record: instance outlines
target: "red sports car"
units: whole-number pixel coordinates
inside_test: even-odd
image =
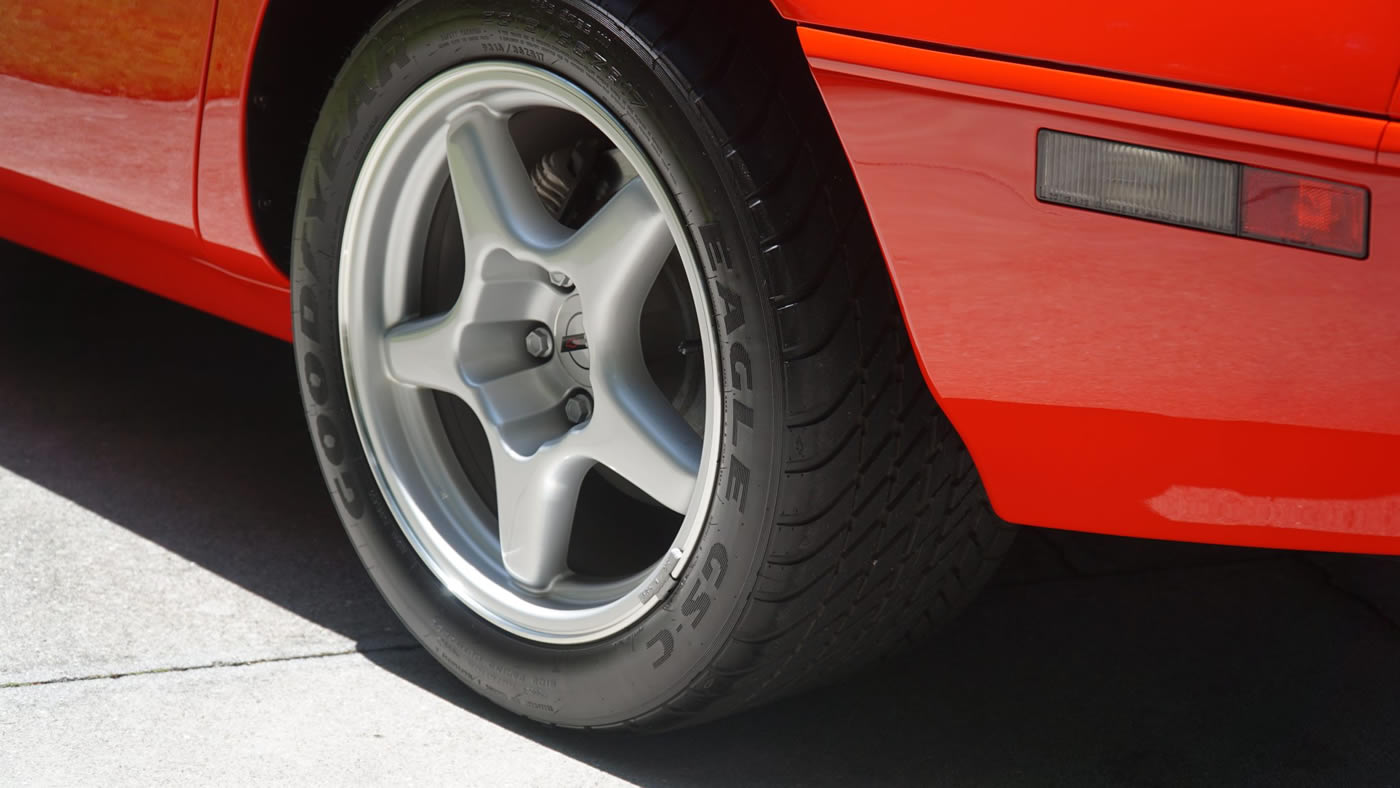
[[[1020,524],[1245,545],[1400,554],[1400,5],[1390,0],[1146,3],[906,0],[358,0],[331,5],[285,0],[22,0],[0,4],[0,236],[292,341],[310,430],[330,493],[369,572],[408,628],[460,679],[512,711],[556,725],[654,729],[701,721],[814,684],[917,639],[957,609],[983,584]]]

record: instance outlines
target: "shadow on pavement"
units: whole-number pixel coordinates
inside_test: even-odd
[[[301,417],[290,354],[283,344],[25,251],[6,247],[0,256],[0,464],[296,614],[354,639],[375,663],[465,709],[625,779],[644,785],[775,784],[1388,784],[1400,774],[1400,561],[1384,558],[1315,555],[1158,543],[1027,529],[997,582],[926,654],[887,663],[832,687],[697,729],[646,737],[581,734],[532,726],[468,692],[419,649],[390,648],[406,637],[364,575],[328,503]]]
[[[382,642],[405,642],[400,626],[361,569],[326,494],[301,413],[292,355],[284,343],[14,246],[0,248],[0,465],[316,623],[372,647]]]

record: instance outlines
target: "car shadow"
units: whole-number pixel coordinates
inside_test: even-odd
[[[1026,529],[995,584],[924,652],[890,660],[831,686],[710,725],[651,736],[583,734],[529,724],[468,691],[408,639],[359,566],[324,492],[301,416],[290,353],[284,344],[18,248],[0,246],[0,465],[304,618],[348,637],[377,665],[475,714],[638,785],[785,784],[1386,784],[1400,776],[1400,561],[1388,558],[1318,555],[1174,544]]]
[[[325,493],[300,409],[292,356],[284,343],[12,245],[0,248],[0,465],[305,618],[370,647],[406,642],[400,626],[360,567]]]

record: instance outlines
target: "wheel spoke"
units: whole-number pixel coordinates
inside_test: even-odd
[[[523,458],[496,451],[497,508],[502,557],[506,569],[517,582],[532,590],[543,591],[566,570],[569,541],[580,485],[593,461],[571,452],[567,435],[563,440],[540,449],[530,457]]]
[[[554,251],[546,263],[571,275],[578,285],[588,313],[608,317],[606,322],[635,325],[639,322],[642,306],[660,271],[674,247],[674,241],[664,215],[651,196],[641,178],[634,177],[570,238]]]
[[[530,270],[538,272],[537,268],[528,265],[513,269],[508,263],[497,266],[485,266],[488,270],[470,271],[464,285],[460,308],[473,324],[512,323],[529,320],[546,323],[552,320],[557,309],[557,296],[543,280],[542,276],[530,276]]]
[[[595,431],[591,455],[672,511],[687,512],[699,470],[702,440],[655,385],[644,368],[600,370],[594,367],[595,416],[587,431]]]
[[[583,299],[596,408],[589,430],[591,455],[664,505],[680,513],[687,510],[698,472],[701,440],[657,388],[644,364],[640,333],[641,309],[675,243],[666,220],[640,178],[632,179],[560,249]]]
[[[476,386],[478,404],[473,404],[487,432],[495,440],[501,441],[515,454],[526,456],[536,453],[544,444],[557,439],[571,428],[563,415],[562,403],[565,390],[550,366],[528,368],[504,375]]]
[[[403,384],[438,390],[464,396],[466,385],[457,362],[460,330],[451,313],[431,317],[409,320],[388,330],[384,336],[387,372],[393,379]]]
[[[447,144],[447,158],[452,185],[469,259],[479,259],[491,249],[505,249],[521,257],[535,257],[533,250],[556,247],[567,235],[567,231],[546,212],[535,191],[510,134],[507,119],[479,104],[467,109],[450,132]]]

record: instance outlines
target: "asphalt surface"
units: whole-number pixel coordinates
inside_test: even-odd
[[[484,785],[1386,785],[1400,782],[1400,562],[1394,559],[1216,548],[1026,529],[997,581],[923,656],[878,666],[837,685],[695,730],[648,737],[578,734],[534,727],[466,691],[412,642],[362,572],[326,499],[302,423],[289,349],[281,343],[22,250],[0,246],[0,784],[409,783]]]

